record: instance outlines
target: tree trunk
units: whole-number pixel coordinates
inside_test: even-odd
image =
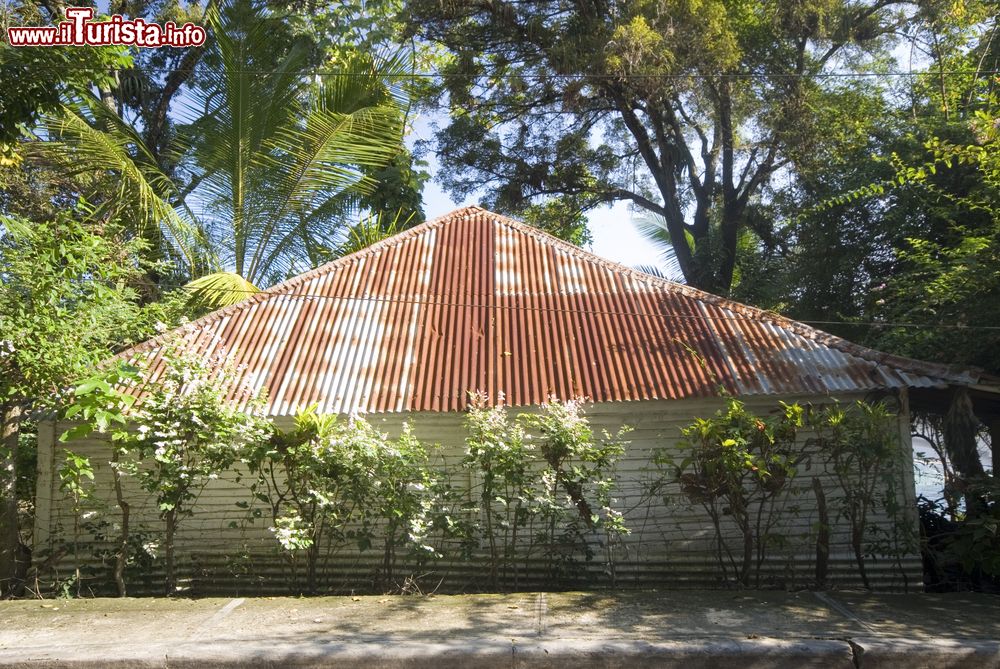
[[[958,387],[953,389],[949,406],[944,422],[944,434],[945,446],[956,470],[966,479],[982,477],[985,472],[979,457],[976,439],[980,424],[973,411],[973,406],[967,388]]]
[[[115,449],[112,462],[116,500],[121,512],[121,527],[119,547],[115,562],[114,577],[119,597],[127,597],[124,573],[128,558],[129,524],[130,518],[130,506],[124,497],[120,474],[118,467],[120,456],[118,449]]]
[[[991,446],[991,459],[992,473],[995,478],[1000,476],[1000,418],[993,418],[989,425],[989,430]]]
[[[309,548],[307,552],[307,592],[312,595],[317,593],[318,588],[317,579],[317,572],[319,553],[319,542],[317,538]]]
[[[962,478],[961,490],[967,491],[969,484],[985,477],[985,471],[979,457],[977,438],[980,427],[980,423],[973,410],[973,405],[967,388],[955,386],[952,390],[950,403],[943,424],[943,434],[945,446],[954,468]],[[974,518],[980,516],[986,507],[981,497],[973,493],[965,492],[966,509],[968,516]]]
[[[2,430],[0,430],[0,450],[3,454],[0,464],[0,598],[11,596],[18,590],[18,577],[22,570],[18,558],[21,553],[21,546],[18,517],[18,503],[16,489],[18,474],[17,468],[19,435],[23,409],[19,403],[7,403],[2,410]]]
[[[824,490],[819,477],[813,477],[812,484],[817,501],[818,519],[819,524],[816,545],[816,565],[815,569],[816,587],[821,590],[826,589],[827,585],[829,554],[829,539],[830,531],[829,518]]]
[[[744,588],[749,587],[751,565],[753,562],[753,554],[754,536],[749,517],[746,520],[746,524],[743,530],[743,561],[740,579],[741,584]]]
[[[871,590],[870,583],[867,574],[863,553],[863,540],[864,528],[862,523],[856,518],[851,519],[852,530],[851,534],[852,540],[852,546],[859,572],[863,585],[866,590]]]
[[[380,587],[384,593],[388,592],[394,577],[393,571],[395,554],[394,550],[395,536],[397,530],[396,523],[391,520],[387,529],[384,547],[382,575]]]
[[[166,515],[165,563],[166,576],[165,579],[165,595],[172,596],[176,590],[176,580],[174,558],[174,538],[176,527],[176,508],[168,511]]]

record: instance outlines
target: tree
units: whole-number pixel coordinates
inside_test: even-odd
[[[779,521],[798,512],[787,502],[794,492],[792,484],[805,455],[802,445],[797,442],[797,433],[804,423],[805,410],[801,405],[781,403],[776,416],[759,416],[747,410],[742,402],[729,398],[726,406],[709,419],[696,418],[692,424],[681,428],[682,440],[677,444],[682,453],[679,462],[668,448],[654,453],[654,464],[666,473],[665,480],[671,480],[679,485],[681,492],[691,503],[701,505],[711,519],[715,531],[716,556],[721,574],[729,579],[730,570],[735,581],[743,587],[749,587],[751,574],[755,574],[755,585],[759,587],[762,567],[770,548],[780,540]],[[738,530],[742,545],[736,552],[728,545],[724,528],[730,522]]]
[[[306,568],[306,587],[309,593],[317,593],[321,557],[352,544],[361,552],[374,547],[382,549],[381,587],[396,587],[393,579],[398,548],[409,543],[423,557],[439,556],[427,536],[436,524],[451,525],[447,518],[436,511],[443,493],[427,465],[428,452],[405,425],[400,439],[391,439],[358,416],[338,420],[337,416],[320,414],[314,405],[296,415],[294,430],[273,432],[269,441],[259,441],[244,458],[253,477],[251,487],[255,500],[264,501],[270,508],[271,529],[282,548],[292,555],[305,550]],[[241,506],[250,509],[250,503],[242,502]]]
[[[872,2],[734,3],[723,0],[614,3],[562,3],[549,0],[479,3],[410,0],[411,22],[425,38],[446,45],[454,55],[442,78],[452,114],[451,123],[437,135],[446,188],[457,197],[485,187],[491,206],[516,212],[539,197],[558,196],[582,209],[622,199],[662,217],[687,283],[726,294],[733,281],[741,232],[750,229],[764,241],[774,234],[773,220],[755,213],[771,180],[788,172],[799,156],[835,150],[840,131],[854,123],[855,87],[824,74],[874,68],[904,18],[892,10],[893,0]]]
[[[14,490],[18,475],[18,437],[30,411],[48,410],[62,403],[68,383],[92,368],[116,345],[123,345],[140,334],[144,320],[136,304],[137,292],[128,286],[138,273],[138,244],[124,241],[111,224],[99,229],[80,224],[74,211],[64,211],[48,222],[29,222],[9,218],[3,219],[0,241],[0,412],[3,432],[0,448],[0,596],[14,592],[25,567],[18,525],[18,500]]]
[[[1000,327],[996,306],[1000,298],[1000,169],[1000,104],[992,93],[966,122],[969,132],[963,143],[932,136],[925,142],[923,158],[931,167],[907,166],[900,169],[900,179],[905,179],[927,213],[937,219],[937,226],[916,231],[899,245],[895,275],[886,284],[873,308],[877,318],[892,323],[939,323],[946,326],[915,329],[888,325],[875,333],[884,346],[908,355],[944,362],[979,366],[1000,375],[1000,337],[993,328]],[[961,327],[984,328],[973,338],[962,332]],[[945,172],[940,179],[931,171]]]
[[[991,335],[972,338],[956,332],[953,325],[990,325],[988,300],[972,313],[959,314],[958,302],[971,309],[971,292],[988,298],[989,275],[974,276],[985,257],[969,250],[991,236],[989,207],[980,206],[993,198],[979,156],[990,153],[989,121],[976,115],[993,113],[989,95],[995,84],[988,73],[996,69],[995,18],[984,7],[973,4],[923,7],[926,17],[920,32],[911,30],[912,49],[928,57],[914,76],[897,78],[890,97],[855,96],[856,120],[863,121],[838,153],[805,156],[796,163],[797,180],[773,198],[773,216],[785,222],[778,261],[768,274],[766,295],[757,290],[748,297],[755,303],[804,321],[823,321],[824,329],[874,347],[924,359],[990,367]],[[942,270],[965,273],[962,279],[937,283],[931,264]],[[960,148],[969,155],[959,161],[954,152]],[[943,325],[939,327],[911,327],[922,323]],[[734,290],[740,298],[747,297],[741,287]],[[988,255],[989,244],[979,250]]]
[[[1000,62],[997,18],[993,8],[974,4],[927,6],[924,32],[911,35],[914,47],[928,57],[924,69],[897,85],[894,98],[883,101],[884,110],[864,141],[839,160],[822,160],[800,165],[800,188],[780,203],[783,215],[792,221],[788,255],[776,277],[775,301],[765,304],[803,320],[848,321],[829,329],[881,350],[942,363],[977,366],[995,374],[1000,372],[998,321],[995,305],[1000,296],[1000,277],[995,270],[1000,260],[1000,156],[998,152],[996,70]],[[975,405],[966,389],[953,388],[934,415],[917,418],[940,432],[942,446],[956,473],[944,494],[952,501],[961,493],[970,517],[983,511],[988,500],[980,496],[984,474],[978,442],[990,426],[982,426],[974,412],[985,408]],[[1000,462],[1000,440],[993,439],[994,462]]]
[[[34,127],[41,114],[55,112],[64,94],[89,90],[94,85],[108,87],[114,82],[114,71],[130,66],[133,59],[125,47],[90,47],[84,46],[15,48],[5,44],[0,49],[0,78],[4,83],[0,96],[0,165],[16,164],[19,160],[17,153],[17,142],[24,128]],[[61,2],[36,3],[20,2],[5,6],[0,18],[0,30],[5,36],[8,26],[29,25],[50,25],[63,19]]]
[[[137,233],[153,241],[165,257],[181,264],[189,278],[207,277],[193,287],[214,306],[241,300],[250,292],[314,265],[324,252],[335,247],[346,220],[356,214],[363,197],[375,189],[371,172],[382,169],[401,152],[403,127],[403,93],[392,83],[406,59],[350,53],[318,77],[307,76],[313,64],[313,50],[307,39],[294,37],[283,22],[252,0],[234,0],[211,6],[204,17],[212,35],[188,97],[188,123],[173,126],[178,140],[169,147],[181,156],[171,174],[160,168],[159,154],[147,145],[141,133],[93,96],[63,107],[62,114],[48,119],[47,130],[57,141],[47,144],[70,173],[114,174],[118,193],[107,201],[107,210],[135,223]]]

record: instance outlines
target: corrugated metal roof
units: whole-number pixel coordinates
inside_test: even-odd
[[[481,391],[515,406],[542,403],[550,397],[585,397],[597,402],[711,396],[722,386],[733,395],[827,393],[976,382],[974,372],[891,356],[859,346],[791,320],[612,263],[516,221],[476,207],[467,207],[430,221],[363,250],[286,281],[251,298],[123,352],[118,356],[147,366],[152,379],[162,373],[161,347],[168,338],[180,337],[189,351],[230,361],[243,388],[266,389],[271,415],[287,415],[316,402],[324,412],[457,411],[466,408],[469,391]]]

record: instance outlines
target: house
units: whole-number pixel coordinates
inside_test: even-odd
[[[268,415],[287,426],[298,411],[311,405],[333,414],[362,413],[382,430],[397,434],[406,420],[421,438],[458,457],[464,450],[463,413],[471,390],[504,397],[510,406],[528,408],[555,398],[587,398],[589,417],[596,429],[632,426],[629,449],[620,466],[624,504],[632,528],[617,573],[620,584],[714,585],[719,583],[715,537],[706,513],[674,490],[672,505],[632,509],[631,501],[641,498],[651,451],[677,440],[680,428],[698,417],[707,417],[723,405],[720,389],[766,415],[783,400],[815,403],[889,397],[896,413],[903,454],[892,471],[900,515],[872,517],[871,526],[914,532],[916,517],[909,423],[910,399],[961,386],[989,394],[997,390],[976,371],[920,362],[870,350],[789,319],[645,274],[603,259],[514,220],[476,207],[465,207],[308,272],[124,352],[121,357],[144,364],[152,378],[163,372],[163,342],[180,337],[186,349],[209,357],[223,350],[244,385],[266,393]],[[219,480],[198,501],[202,511],[185,523],[178,537],[179,552],[198,556],[200,568],[222,570],[220,556],[239,544],[252,553],[273,539],[260,527],[256,534],[231,527],[240,481]],[[810,584],[818,511],[814,496],[805,494],[786,514],[785,533],[801,539],[769,567],[779,586],[798,587]],[[56,541],[56,528],[70,525],[72,510],[60,494],[54,468],[58,426],[47,425],[40,431],[36,550]],[[913,543],[892,559],[871,559],[868,569],[874,587],[888,589],[921,583],[920,555]],[[830,551],[830,580],[835,584],[858,585],[844,522],[834,517]],[[93,439],[73,447],[97,464],[99,484],[108,485],[105,445]],[[135,501],[136,517],[155,513],[147,502]],[[831,472],[813,472],[829,483]]]

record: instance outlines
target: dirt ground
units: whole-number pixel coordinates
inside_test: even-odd
[[[249,666],[255,662],[276,666],[306,659],[314,666],[335,666],[334,658],[369,664],[374,657],[410,662],[419,657],[436,667],[433,657],[449,657],[459,664],[488,664],[487,657],[517,656],[517,648],[535,648],[542,659],[556,653],[576,652],[593,659],[604,653],[639,652],[645,647],[650,658],[672,649],[698,655],[759,651],[772,660],[754,665],[773,666],[790,653],[816,652],[817,666],[859,664],[861,642],[916,654],[922,648],[951,649],[967,660],[989,658],[995,643],[1000,654],[1000,597],[970,594],[873,595],[864,593],[650,591],[618,593],[527,593],[499,595],[209,599],[91,599],[0,602],[0,666],[87,666],[102,661],[130,666]],[[968,648],[979,648],[979,656],[969,656]],[[825,651],[835,654],[819,661]]]

